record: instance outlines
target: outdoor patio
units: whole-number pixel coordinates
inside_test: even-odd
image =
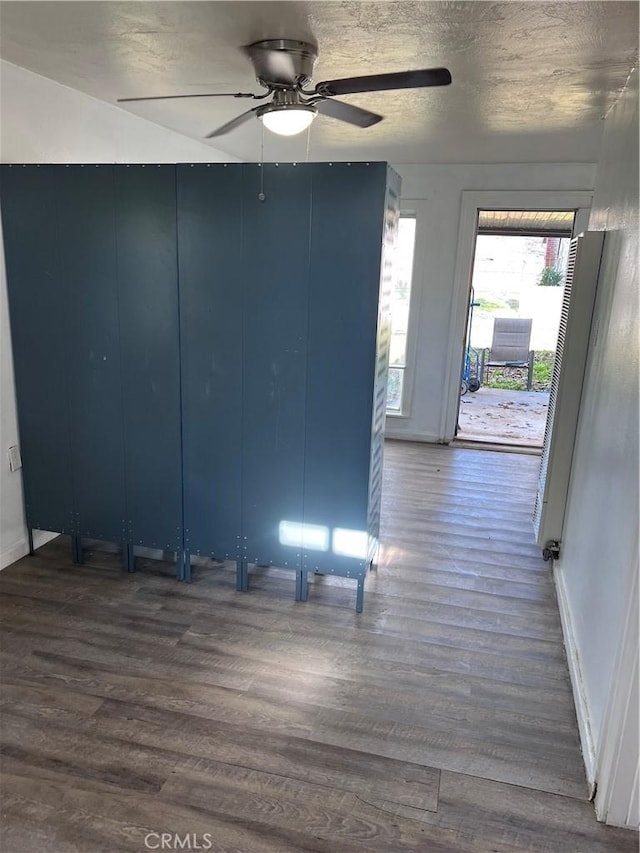
[[[457,439],[542,448],[549,397],[549,392],[508,390],[483,387],[474,393],[468,392],[461,399]]]

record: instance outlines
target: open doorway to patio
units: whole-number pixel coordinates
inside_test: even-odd
[[[459,411],[456,435],[459,440],[535,448],[542,448],[553,367],[561,315],[563,290],[575,211],[502,211],[479,210],[477,234],[469,302]]]

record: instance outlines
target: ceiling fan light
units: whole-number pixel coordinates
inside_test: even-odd
[[[292,136],[302,132],[309,127],[316,115],[316,111],[314,107],[306,105],[287,106],[265,110],[259,116],[266,128],[275,134],[286,136]]]

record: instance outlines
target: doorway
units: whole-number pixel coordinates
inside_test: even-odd
[[[465,441],[533,449],[542,449],[557,339],[561,318],[563,290],[576,211],[513,211],[480,209],[478,213],[474,255],[468,303],[456,438]]]

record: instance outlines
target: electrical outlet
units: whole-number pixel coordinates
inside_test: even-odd
[[[22,462],[19,448],[16,444],[8,448],[9,467],[12,472],[19,470],[22,466]]]

